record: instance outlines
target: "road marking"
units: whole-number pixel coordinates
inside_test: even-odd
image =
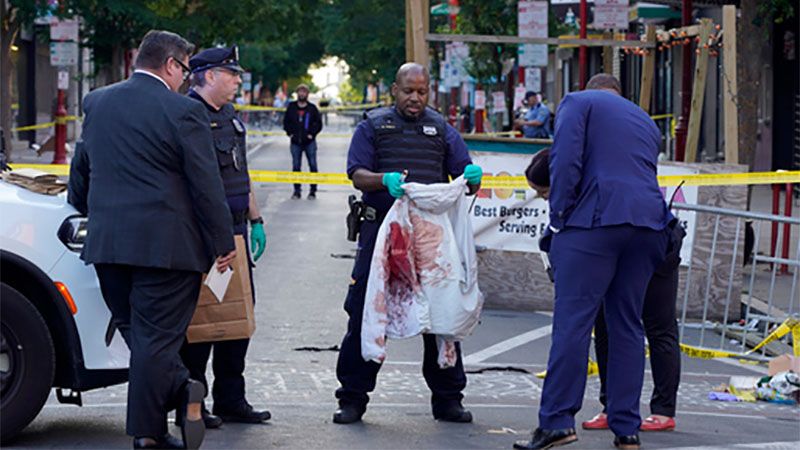
[[[466,356],[462,362],[466,365],[479,363],[510,350],[538,339],[548,336],[552,333],[552,325],[548,325],[543,327],[524,333],[491,346],[475,353]]]
[[[768,375],[768,368],[758,365],[749,364],[743,363],[735,359],[731,358],[718,358],[713,360],[729,365],[749,370],[756,373],[764,375]]]
[[[797,449],[800,442],[796,441],[787,441],[783,442],[757,443],[736,444],[721,446],[701,446],[679,447],[671,447],[671,449],[684,449],[689,448],[695,450],[724,450],[734,448],[748,449],[752,448],[774,450],[792,450]]]
[[[787,419],[756,415],[723,413],[699,411],[678,410],[676,416],[690,415],[710,417],[727,418],[750,420],[779,420],[784,421]],[[265,402],[261,405],[255,404],[254,407],[286,407],[293,408],[297,407],[312,408],[329,408],[331,404],[336,404],[332,398],[330,402]],[[528,409],[535,410],[538,404],[533,402],[529,404],[483,403],[471,403],[467,401],[464,405],[468,408],[497,409]],[[369,408],[404,408],[427,407],[425,402],[388,402],[374,401],[369,404]],[[99,403],[95,404],[84,404],[81,408],[122,408],[126,407],[126,403]],[[46,404],[43,408],[50,409],[75,408],[75,405],[65,404]]]
[[[256,145],[249,151],[248,151],[246,156],[248,161],[250,161],[254,154],[264,148],[268,147],[271,142],[267,141],[269,142],[263,142]]]

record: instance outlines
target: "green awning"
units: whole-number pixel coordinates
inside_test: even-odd
[[[635,21],[639,19],[652,20],[658,20],[681,19],[681,12],[668,6],[648,3],[639,3],[629,9],[629,21]]]

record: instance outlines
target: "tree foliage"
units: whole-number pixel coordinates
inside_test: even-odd
[[[346,61],[350,68],[353,86],[361,86],[365,83],[380,80],[393,80],[395,71],[405,60],[405,15],[404,2],[400,0],[387,1],[383,0],[329,0],[321,11],[321,28],[325,39],[326,51],[329,55],[335,55]]]

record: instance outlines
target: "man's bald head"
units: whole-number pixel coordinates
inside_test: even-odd
[[[427,68],[417,63],[405,63],[397,70],[395,82],[392,85],[391,90],[392,94],[395,99],[395,105],[398,111],[407,118],[415,119],[420,117],[423,113],[428,102],[430,78]]]
[[[396,84],[400,85],[406,77],[411,76],[417,76],[422,75],[429,83],[430,79],[430,75],[427,68],[417,63],[410,62],[404,64],[400,66],[396,73],[395,82]]]

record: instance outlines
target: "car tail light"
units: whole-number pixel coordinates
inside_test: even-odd
[[[87,220],[85,217],[76,215],[66,218],[60,227],[57,233],[58,237],[65,246],[72,251],[80,253],[83,247],[87,232],[86,227]]]

